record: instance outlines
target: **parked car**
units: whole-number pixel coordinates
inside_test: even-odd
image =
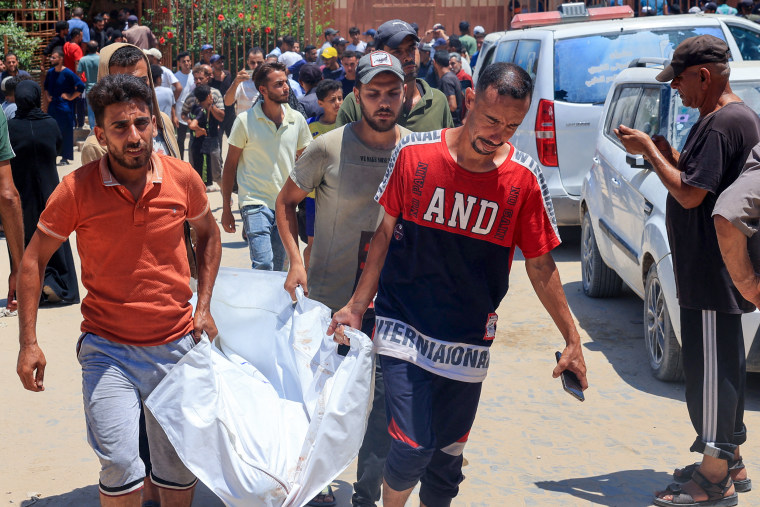
[[[492,62],[512,62],[524,68],[535,80],[533,100],[528,114],[512,140],[517,147],[529,154],[540,164],[553,200],[557,220],[560,225],[578,225],[580,194],[583,178],[591,164],[599,119],[607,93],[615,76],[637,57],[669,58],[677,45],[688,37],[710,34],[727,41],[734,60],[760,60],[760,24],[735,16],[687,14],[598,21],[568,22],[546,26],[537,26],[489,35],[488,45],[484,44],[473,75],[474,82],[485,67]],[[582,19],[589,19],[583,16],[563,16],[556,11],[549,13],[518,14],[522,24],[541,23]],[[587,9],[594,14],[600,12],[619,17],[627,7]]]
[[[684,107],[678,93],[667,84],[656,81],[655,76],[663,69],[665,62],[661,59],[642,59],[631,62],[631,67],[621,72],[611,85],[598,126],[599,131],[591,167],[583,180],[580,203],[582,280],[584,294],[593,297],[616,296],[623,282],[644,300],[644,339],[651,368],[656,377],[663,380],[676,380],[682,377],[680,345],[680,319],[672,261],[665,224],[666,189],[643,157],[628,154],[612,130],[623,124],[652,135],[661,134],[679,151],[683,148],[690,128],[699,119],[699,110]],[[732,62],[730,80],[732,90],[754,110],[760,113],[760,62]],[[760,340],[755,340],[760,322],[760,311],[742,317],[748,371],[760,371]]]

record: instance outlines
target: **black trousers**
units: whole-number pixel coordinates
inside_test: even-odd
[[[189,128],[187,124],[179,123],[177,130],[177,139],[179,150],[179,156],[180,160],[184,160],[185,142],[187,135],[189,131]]]
[[[697,310],[681,308],[681,331],[687,407],[694,428],[698,435],[690,450],[725,460],[732,459],[737,446],[746,441],[746,429],[743,423],[746,380],[746,363],[741,321],[741,314],[730,314],[707,310]]]
[[[368,418],[368,426],[358,455],[357,466],[357,480],[354,484],[354,493],[352,497],[352,505],[356,507],[375,506],[375,502],[380,500],[383,472],[386,458],[390,450],[391,442],[386,418],[385,393],[385,386],[380,361],[376,359],[373,405]],[[362,331],[372,338],[375,322],[374,309],[367,309],[362,324]]]

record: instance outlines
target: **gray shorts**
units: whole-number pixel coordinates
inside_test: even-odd
[[[161,346],[134,346],[120,344],[90,333],[86,333],[81,336],[77,345],[78,357],[82,370],[84,409],[86,418],[88,441],[101,462],[100,493],[109,496],[123,495],[141,488],[145,477],[145,466],[139,455],[139,422],[142,400],[146,399],[169,371],[196,344],[192,334]],[[161,487],[181,490],[194,487],[196,479],[180,460],[163,430],[147,408],[144,412],[152,466],[151,481]]]

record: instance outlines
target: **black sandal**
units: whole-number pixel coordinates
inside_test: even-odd
[[[680,469],[676,469],[673,473],[673,479],[679,483],[684,483],[691,480],[693,473],[700,467],[701,463],[693,463]],[[752,487],[751,479],[747,478],[745,479],[737,480],[733,480],[734,486],[737,493],[742,493],[751,491]],[[728,465],[729,472],[744,469],[745,467],[741,456],[736,460],[729,460]]]
[[[708,496],[708,500],[696,502],[691,495],[683,491],[680,484],[674,483],[668,486],[666,490],[660,493],[654,498],[653,504],[664,507],[696,507],[700,506],[709,507],[730,507],[738,504],[738,495],[735,493],[729,496],[724,496],[733,484],[730,477],[730,472],[720,483],[714,483],[706,479],[698,470],[694,470],[692,474],[692,479]],[[659,497],[672,494],[673,498],[670,502]]]

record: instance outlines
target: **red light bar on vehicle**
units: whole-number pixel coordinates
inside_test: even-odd
[[[558,11],[518,14],[513,17],[511,24],[511,29],[516,29],[583,21],[592,21],[616,19],[629,18],[633,17],[633,12],[630,6],[619,6],[592,8],[584,9],[588,13],[579,15],[576,10],[572,15],[564,14]]]

